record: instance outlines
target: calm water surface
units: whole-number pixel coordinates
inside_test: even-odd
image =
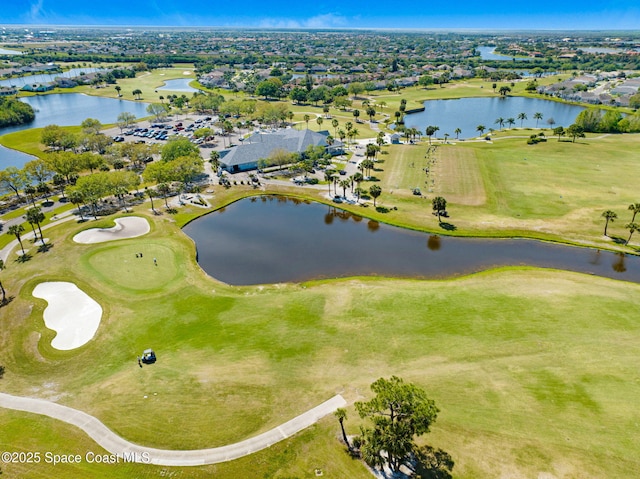
[[[56,77],[62,77],[69,78],[78,76],[82,73],[90,73],[102,70],[101,69],[95,68],[74,68],[61,73],[49,73],[30,75],[2,80],[0,82],[0,86],[14,86],[18,88],[28,84],[41,83],[49,83],[54,81]]]
[[[495,51],[496,47],[489,47],[486,46],[482,47],[478,47],[477,49],[480,54],[481,60],[492,60],[509,61],[513,61],[514,57],[506,55],[496,54]],[[515,60],[518,61],[530,61],[530,58],[522,57],[516,57]]]
[[[464,138],[476,137],[480,134],[476,129],[478,125],[485,125],[485,135],[491,127],[497,131],[501,127],[494,122],[501,117],[505,120],[512,118],[517,121],[512,127],[535,127],[537,122],[533,117],[536,112],[542,113],[543,117],[537,124],[540,128],[548,127],[547,120],[552,117],[555,122],[553,127],[562,126],[566,127],[573,124],[578,114],[585,108],[573,105],[541,99],[520,97],[490,97],[488,98],[464,98],[452,100],[429,100],[424,102],[425,110],[421,112],[406,115],[405,120],[406,127],[418,128],[423,134],[427,126],[432,125],[440,127],[436,136],[442,138],[446,132],[452,138],[456,138],[455,131],[459,127],[462,131],[459,137]],[[519,113],[524,113],[528,118],[521,122],[518,118]],[[506,122],[502,128],[509,128]]]
[[[197,92],[202,90],[200,90],[190,86],[189,83],[194,80],[191,78],[181,78],[179,79],[164,80],[165,85],[161,87],[156,88],[156,90],[161,91],[186,92]]]
[[[26,162],[31,161],[37,157],[32,156],[16,150],[10,149],[0,145],[0,171],[10,166],[15,166],[19,168],[22,168]]]
[[[32,128],[38,128],[53,124],[63,126],[80,125],[86,118],[96,118],[104,124],[115,123],[119,114],[123,112],[130,112],[139,118],[149,116],[146,110],[148,103],[123,100],[119,99],[98,97],[75,93],[68,94],[54,94],[25,97],[20,99],[34,108],[36,115],[35,120],[28,124],[10,127],[0,128],[0,135]],[[0,148],[0,170],[10,166],[23,167],[25,162],[33,159],[31,156],[5,148]]]
[[[345,277],[360,275],[395,277],[438,278],[463,275],[499,266],[526,265],[575,271],[640,283],[640,257],[612,253],[604,251],[551,244],[532,240],[500,240],[444,237],[407,230],[364,219],[330,206],[272,196],[265,196],[241,200],[223,209],[200,218],[184,227],[184,232],[196,241],[199,264],[209,275],[229,284],[242,285],[305,281],[310,279]]]

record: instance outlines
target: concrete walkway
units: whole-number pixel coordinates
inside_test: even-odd
[[[337,395],[327,401],[279,426],[259,435],[234,444],[215,448],[195,450],[167,450],[145,447],[130,442],[115,434],[96,418],[78,410],[42,399],[16,396],[0,393],[0,407],[43,415],[62,421],[80,428],[98,444],[110,453],[116,455],[122,461],[168,466],[198,466],[229,461],[248,455],[266,448],[303,430],[347,403],[341,395]]]

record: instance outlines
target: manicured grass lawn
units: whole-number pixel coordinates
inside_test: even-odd
[[[49,397],[97,416],[116,432],[140,444],[171,448],[202,448],[231,443],[274,427],[340,391],[350,402],[368,396],[368,386],[375,378],[397,374],[426,388],[442,410],[428,442],[449,452],[456,462],[456,477],[499,477],[500,470],[527,477],[546,472],[561,476],[562,471],[575,470],[580,477],[623,477],[640,467],[634,454],[640,434],[635,402],[640,386],[633,378],[640,345],[640,327],[634,313],[640,297],[640,286],[582,275],[540,270],[505,270],[445,281],[358,279],[260,287],[230,287],[207,278],[194,262],[194,246],[166,217],[154,218],[152,232],[141,238],[94,245],[73,244],[73,234],[90,226],[108,226],[105,221],[80,225],[70,222],[49,231],[55,247],[23,264],[10,263],[2,282],[17,299],[1,310],[4,320],[0,360],[7,368],[2,389],[11,393]],[[346,457],[336,437],[339,432],[337,421],[329,417],[319,425],[281,445],[232,464],[175,471],[189,477],[238,477],[242,468],[257,461],[257,470],[267,477],[308,474],[318,466],[340,477],[368,477],[366,471]],[[37,283],[49,280],[72,280],[105,308],[98,335],[86,346],[75,351],[56,351],[49,346],[53,334],[41,323],[44,303],[29,294]],[[34,418],[1,411],[0,422],[12,426],[11,445],[19,449],[60,450],[60,443],[84,450],[92,444],[79,433],[45,419],[45,432],[33,435]],[[135,358],[147,346],[157,350],[158,363],[139,369]],[[116,474],[152,474],[161,468],[123,465]],[[359,425],[350,406],[347,430],[355,434]],[[103,466],[85,466],[99,475]],[[37,474],[53,472],[43,466]]]
[[[476,235],[532,236],[560,241],[570,241],[614,248],[620,248],[612,239],[603,236],[604,222],[600,215],[607,209],[615,210],[620,218],[609,226],[609,235],[619,241],[629,236],[623,226],[632,219],[627,206],[640,200],[635,182],[640,170],[635,153],[640,145],[640,135],[591,135],[575,143],[554,138],[534,146],[526,145],[526,137],[518,130],[501,134],[519,136],[492,141],[463,141],[440,144],[430,158],[425,157],[428,145],[425,141],[418,145],[393,145],[386,147],[388,154],[380,155],[374,174],[384,191],[378,202],[386,207],[397,207],[399,211],[392,211],[376,218],[410,227],[438,231],[437,221],[431,214],[431,204],[423,198],[412,195],[412,188],[419,187],[428,200],[439,194],[448,200],[449,222],[457,227],[451,234]],[[634,251],[634,240],[624,251]],[[429,175],[424,174],[426,166],[430,168]],[[376,216],[375,212],[367,211],[367,215]],[[371,183],[364,182],[363,187],[368,188]]]
[[[0,142],[3,146],[21,151],[38,157],[42,157],[45,151],[45,147],[40,141],[42,130],[42,128],[35,128],[33,129],[23,130],[3,135],[0,136]],[[70,126],[62,128],[73,133],[78,133],[82,130],[80,126]]]
[[[194,243],[177,228],[203,212],[188,205],[174,215],[150,216],[148,203],[136,207],[137,214],[149,215],[153,230],[142,238],[92,245],[75,244],[72,236],[85,228],[112,226],[112,218],[84,223],[66,222],[45,232],[55,246],[23,263],[9,261],[1,279],[13,301],[0,310],[0,363],[8,369],[1,383],[5,392],[49,398],[95,415],[114,431],[139,444],[178,449],[211,447],[236,442],[272,428],[339,392],[350,402],[370,397],[368,385],[379,377],[395,374],[425,387],[442,411],[426,442],[450,452],[455,462],[454,477],[632,477],[640,467],[637,362],[640,354],[639,285],[557,271],[529,269],[505,269],[453,280],[417,281],[368,278],[232,288],[204,275],[195,262]],[[386,146],[374,173],[384,191],[377,204],[399,208],[385,214],[354,205],[346,208],[381,220],[420,229],[440,230],[429,201],[436,193],[447,197],[455,235],[525,235],[610,246],[611,241],[602,237],[602,211],[613,208],[621,218],[609,228],[611,235],[624,236],[628,204],[637,201],[639,135],[620,135],[526,146],[524,138],[440,145],[431,157],[430,176],[425,174],[427,144]],[[339,425],[331,416],[293,438],[250,457],[222,465],[184,469],[136,465],[2,466],[8,477],[228,477],[311,477],[317,467],[328,477],[371,477],[360,464],[348,458],[338,441]],[[54,333],[43,326],[44,301],[31,297],[36,283],[53,280],[74,282],[103,306],[102,322],[95,338],[77,351],[58,351],[49,346]],[[0,409],[0,449],[81,453],[100,449],[81,432],[52,420]],[[255,191],[240,186],[216,190],[214,202],[217,208]],[[158,363],[139,369],[135,357],[150,346],[158,355]],[[277,190],[319,199],[327,189],[284,187]],[[347,432],[357,434],[359,422],[352,406],[348,408]],[[304,105],[295,111],[298,118],[316,108]],[[414,186],[420,186],[426,199],[411,194]],[[335,112],[342,124],[354,117]],[[366,124],[355,125],[367,137]],[[333,131],[329,119],[321,127]],[[523,135],[519,130],[499,134]]]

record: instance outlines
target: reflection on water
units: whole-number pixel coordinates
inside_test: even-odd
[[[428,249],[432,251],[436,251],[440,250],[441,246],[441,241],[440,236],[436,235],[430,235],[427,241],[427,245]]]
[[[458,238],[427,234],[394,227],[354,215],[334,207],[302,200],[273,196],[263,196],[239,201],[214,214],[206,215],[185,226],[184,231],[195,240],[198,251],[198,262],[208,274],[225,282],[238,285],[302,281],[311,279],[368,275],[395,277],[438,278],[463,275],[495,267],[525,265],[574,271],[640,283],[640,257],[531,240],[507,239]]]
[[[619,273],[624,273],[627,269],[625,264],[626,262],[626,255],[622,253],[616,253],[616,258],[612,265],[613,270]]]

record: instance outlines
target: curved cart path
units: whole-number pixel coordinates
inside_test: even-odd
[[[94,441],[110,453],[118,456],[122,460],[124,456],[128,461],[165,466],[198,466],[229,461],[245,456],[266,448],[303,430],[337,409],[346,405],[346,401],[341,395],[337,395],[312,409],[275,428],[256,436],[237,443],[215,448],[195,450],[165,450],[141,446],[127,441],[113,432],[95,417],[81,411],[46,400],[12,395],[0,393],[0,407],[48,416],[78,427],[88,434]]]

